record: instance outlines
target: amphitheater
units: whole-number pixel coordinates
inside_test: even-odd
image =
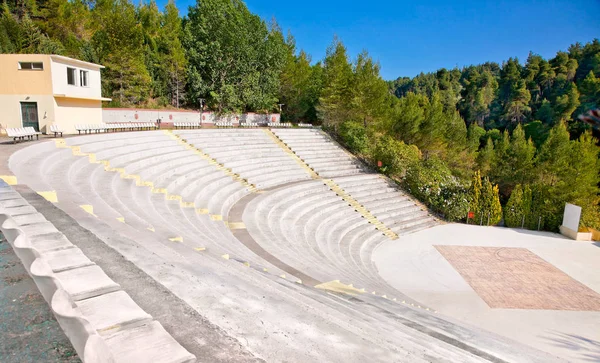
[[[344,362],[548,362],[600,360],[600,248],[592,244],[572,241],[550,233],[450,224],[441,221],[391,181],[369,169],[319,129],[214,128],[103,133],[2,145],[4,183],[0,187],[0,218],[2,232],[25,266],[78,354],[85,362],[191,362],[195,361]]]

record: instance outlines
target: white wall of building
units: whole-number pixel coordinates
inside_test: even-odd
[[[101,99],[101,77],[99,68],[96,68],[88,66],[84,63],[75,62],[53,57],[51,62],[52,84],[54,94],[63,95],[68,97],[96,99]],[[76,69],[75,76],[76,74],[75,85],[69,85],[67,81],[67,68],[72,68]],[[82,87],[80,81],[80,71],[82,70],[88,72],[88,87]]]

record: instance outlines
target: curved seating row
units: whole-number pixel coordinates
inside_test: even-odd
[[[248,204],[243,219],[251,235],[266,249],[273,255],[300,271],[304,271],[316,279],[324,282],[338,280],[356,287],[391,295],[398,294],[395,290],[386,284],[378,275],[371,262],[370,253],[376,245],[386,240],[386,237],[325,185],[320,181],[308,181],[276,189],[261,195]],[[373,242],[370,251],[361,255],[360,251],[364,248],[364,244]]]
[[[377,295],[363,294],[356,298],[322,292],[277,276],[285,274],[238,241],[219,217],[225,219],[230,206],[249,192],[244,184],[207,158],[163,132],[151,131],[126,134],[89,135],[63,140],[68,148],[57,148],[54,143],[39,143],[14,153],[9,165],[19,180],[37,191],[57,191],[57,206],[73,216],[81,225],[100,235],[109,235],[104,241],[178,296],[206,318],[268,360],[277,361],[300,357],[304,361],[424,361],[441,360],[473,362],[482,360],[461,347],[451,344],[458,331],[468,344],[479,349],[480,333],[472,335],[426,311],[383,299],[381,294],[411,301],[382,282],[370,258],[372,250],[386,238],[319,180],[292,179],[296,183],[287,185],[284,178],[271,186],[276,188],[258,194],[245,206],[243,218],[248,230],[260,245],[279,258],[323,282],[336,279],[359,288],[376,291]],[[175,133],[227,167],[256,180],[279,162],[284,165],[291,155],[269,146],[269,136],[261,130],[243,130],[241,134],[228,132],[241,130],[182,130]],[[483,342],[480,351],[495,352],[498,346]],[[221,253],[241,262],[249,262],[250,267],[222,258]],[[277,170],[276,176],[291,173],[294,168]],[[294,327],[293,345],[288,338],[289,327]],[[94,207],[85,212],[80,207],[83,203]],[[206,133],[206,138],[198,137],[191,143],[196,133]],[[125,237],[126,241],[110,237],[112,233]],[[264,345],[265,333],[270,340],[270,345]],[[92,162],[105,159],[109,165]],[[414,329],[422,324],[426,329]]]
[[[360,162],[347,153],[325,134],[319,130],[312,130],[278,130],[272,131],[315,171],[321,176],[330,178],[349,195],[367,209],[376,218],[397,234],[406,234],[430,227],[436,224],[435,220],[426,209],[418,205],[389,181],[376,174],[361,170]]]
[[[62,328],[80,357],[86,362],[115,362],[142,361],[150,359],[157,362],[194,362],[195,358],[169,335],[162,326],[136,304],[126,292],[120,290],[120,286],[113,281],[49,222],[19,195],[6,185],[0,185],[0,228],[10,243],[52,310]]]
[[[200,132],[189,130],[174,131],[176,134],[190,144],[198,148],[258,188],[267,188],[286,183],[309,179],[310,175],[302,168],[267,135],[264,130],[254,129],[235,129],[233,130],[204,130]]]
[[[324,178],[330,178],[338,176],[353,175],[362,173],[361,164],[342,149],[326,135],[317,129],[274,129],[273,133],[277,135],[286,145],[319,175]]]

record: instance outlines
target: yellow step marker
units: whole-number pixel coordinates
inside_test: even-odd
[[[278,276],[284,279],[286,279],[286,275],[285,274],[281,274],[283,275]]]
[[[210,219],[214,221],[220,221],[222,220],[222,216],[220,215],[210,215]]]
[[[250,267],[250,263],[248,262],[244,262],[243,265],[247,267]]]
[[[147,227],[147,231],[148,230],[152,232],[155,232],[155,230],[153,226],[149,226],[151,227]]]
[[[315,288],[351,295],[355,295],[359,294],[364,293],[364,290],[360,290],[349,285],[345,285],[338,280],[334,280],[332,281],[326,282],[315,286]]]
[[[182,196],[180,195],[168,194],[164,197],[168,200],[173,201],[177,200],[181,201],[182,200]]]
[[[397,299],[395,298],[391,299],[394,301],[397,301]]]
[[[55,141],[55,146],[58,148],[67,148],[66,141],[63,139],[61,138],[53,140]]]
[[[264,273],[265,272],[268,272],[268,269],[267,268],[263,268]]]
[[[124,223],[125,223],[125,221],[124,217],[118,217],[116,218],[119,222]]]
[[[209,214],[209,210],[207,209],[196,209],[196,213],[199,214]]]
[[[195,207],[194,203],[192,202],[185,202],[181,201],[180,206],[183,208],[191,208]]]
[[[58,201],[57,195],[56,191],[41,191],[36,193],[43,197],[50,202],[55,203],[59,202]]]
[[[231,222],[229,223],[228,224],[230,229],[246,229],[246,227],[244,223],[242,222]]]
[[[206,250],[206,248],[204,247],[198,247],[193,249],[196,251],[201,252]]]
[[[98,217],[94,214],[93,210],[93,206],[91,205],[80,205],[80,208],[84,210],[86,212],[96,217]]]
[[[224,258],[222,259],[229,260],[230,257],[229,254],[225,254],[220,257]]]
[[[176,236],[178,237],[169,238],[170,241],[175,242],[183,242],[183,238],[180,236]]]
[[[152,188],[151,192],[157,194],[167,194],[167,190],[164,188]]]
[[[0,179],[4,180],[8,185],[16,185],[17,183],[17,177],[13,175],[0,175]]]

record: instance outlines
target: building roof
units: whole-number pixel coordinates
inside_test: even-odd
[[[58,55],[50,55],[50,57],[54,60],[60,60],[79,64],[87,67],[100,69],[105,68],[104,66],[97,64],[80,60],[64,56]]]

